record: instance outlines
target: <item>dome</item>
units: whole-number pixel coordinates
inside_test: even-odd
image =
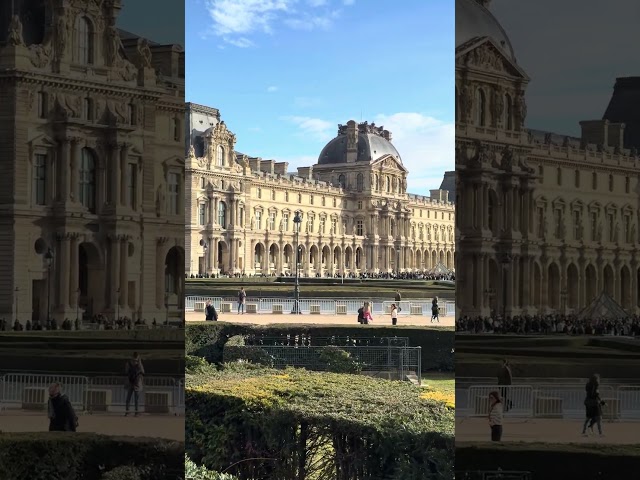
[[[515,54],[510,41],[506,33],[498,21],[482,3],[490,3],[479,0],[456,0],[455,13],[456,20],[455,31],[455,36],[456,48],[468,42],[474,38],[485,37],[491,38],[497,46],[501,47],[509,58],[515,62]]]
[[[322,150],[318,159],[318,164],[322,165],[343,163],[347,163],[347,149],[349,128],[352,128],[352,135],[357,134],[357,144],[356,161],[372,163],[384,156],[391,155],[400,163],[402,163],[400,156],[398,152],[391,142],[391,133],[386,130],[382,127],[376,127],[374,123],[363,122],[356,126],[355,122],[351,121],[346,125],[339,125],[338,135],[327,144]]]

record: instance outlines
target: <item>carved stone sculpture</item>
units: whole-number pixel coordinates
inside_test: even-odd
[[[106,60],[107,65],[112,66],[116,66],[119,52],[122,47],[122,42],[117,29],[114,25],[110,25],[106,30],[105,54]]]
[[[23,28],[22,23],[18,15],[13,15],[11,21],[9,25],[7,43],[12,46],[24,46],[23,33]]]
[[[505,145],[501,153],[502,153],[501,162],[501,168],[504,169],[510,169],[513,165],[513,152],[510,147],[509,145]]]
[[[494,90],[493,99],[493,111],[495,125],[499,123],[504,111],[504,98],[503,93],[501,89]]]
[[[472,103],[473,101],[471,87],[467,85],[463,89],[460,101],[461,106],[462,120],[466,123],[471,116],[472,112]]]
[[[57,59],[61,60],[65,55],[67,45],[68,27],[66,16],[64,11],[60,11],[56,16],[55,25],[55,54]]]
[[[515,106],[516,118],[518,119],[520,126],[524,126],[527,114],[527,107],[524,95],[524,93],[519,94],[516,99]]]
[[[140,62],[139,68],[152,68],[152,54],[149,45],[148,41],[145,39],[139,39],[137,46],[137,51],[139,56]]]

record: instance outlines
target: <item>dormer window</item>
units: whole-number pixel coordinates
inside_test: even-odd
[[[73,58],[73,62],[85,65],[93,64],[93,29],[90,20],[85,16],[80,16],[76,19],[74,32],[75,36],[74,43]]]

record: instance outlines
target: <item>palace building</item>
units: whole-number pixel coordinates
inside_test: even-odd
[[[407,171],[398,152],[391,142],[391,133],[373,124],[350,121],[338,127],[338,134],[320,153],[317,164],[289,172],[287,163],[247,156],[235,150],[236,137],[222,120],[217,109],[189,103],[187,107],[187,126],[190,140],[187,144],[186,177],[186,210],[188,217],[185,270],[190,274],[292,275],[295,271],[294,252],[298,243],[301,276],[328,276],[388,272],[409,272],[430,270],[441,264],[451,269],[454,265],[454,206],[445,190],[431,190],[430,198],[407,193]],[[297,242],[294,221],[297,212],[301,220]]]
[[[640,78],[618,78],[609,106],[601,119],[580,122],[582,133],[579,138],[526,128],[527,105],[524,99],[529,77],[518,64],[508,36],[489,9],[489,0],[456,0],[456,203],[459,208],[456,227],[457,245],[457,302],[458,315],[571,313],[586,307],[600,292],[605,292],[630,313],[640,311],[640,260],[638,242],[640,125],[634,108],[640,99]]]
[[[49,317],[60,321],[99,314],[160,321],[183,317],[184,256],[184,52],[181,46],[156,44],[115,27],[122,0],[17,0],[0,5],[0,56],[2,155],[0,182],[0,287],[0,318],[43,323]]]

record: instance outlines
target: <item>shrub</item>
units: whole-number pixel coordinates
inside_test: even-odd
[[[215,472],[210,470],[203,466],[199,466],[189,459],[185,453],[185,480],[238,480],[237,477],[228,474]]]
[[[158,439],[123,437],[113,437],[84,433],[47,432],[43,433],[3,433],[0,437],[0,479],[59,480],[75,480],[79,478],[86,480],[158,480],[164,478],[174,478],[178,472],[183,472],[184,443]]]
[[[213,470],[224,470],[233,465],[229,472],[244,480],[255,478],[276,478],[280,480],[296,480],[316,478],[390,480],[448,479],[453,477],[454,443],[454,412],[438,401],[420,398],[420,389],[408,383],[387,381],[363,376],[308,371],[300,369],[275,370],[259,366],[232,364],[211,375],[187,375],[186,400],[187,417],[186,422],[187,451],[191,458]]]
[[[362,365],[351,357],[350,353],[335,346],[327,346],[322,349],[319,359],[321,363],[325,365],[327,371],[335,373],[345,373],[356,374],[360,373],[362,369]]]
[[[210,363],[222,363],[225,345],[230,338],[239,335],[262,335],[274,337],[302,335],[314,337],[391,337],[400,336],[409,338],[410,346],[422,346],[422,371],[454,371],[454,356],[452,352],[454,345],[454,329],[418,327],[399,327],[368,325],[333,325],[329,326],[301,324],[280,324],[263,326],[246,324],[234,324],[223,322],[213,322],[208,324],[187,325],[185,332],[185,349],[188,354],[195,355],[206,358]]]

